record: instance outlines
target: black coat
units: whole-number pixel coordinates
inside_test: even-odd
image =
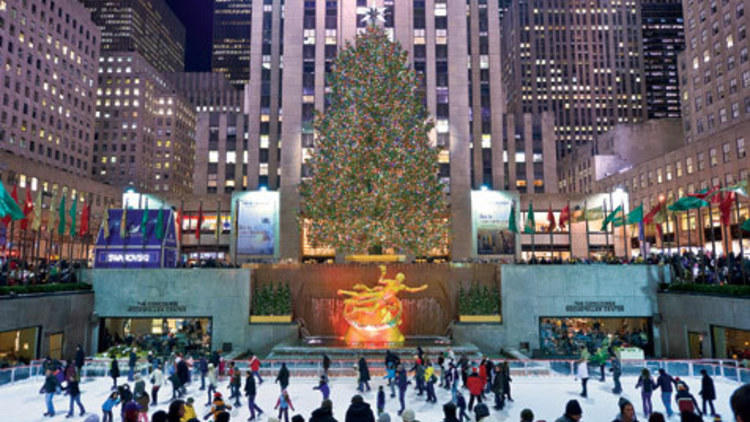
[[[246,377],[245,388],[244,386],[245,395],[248,396],[255,396],[256,394],[256,386],[253,375],[251,374]]]
[[[366,360],[364,358],[360,358],[358,365],[359,375],[359,381],[363,382],[371,380],[369,371]]]
[[[189,380],[189,369],[184,359],[179,361],[176,368],[176,372],[181,383],[184,384],[188,382]]]
[[[700,394],[704,400],[716,400],[716,394],[714,385],[713,381],[710,376],[706,375],[703,375],[702,382],[702,386]]]
[[[85,359],[85,355],[82,349],[78,348],[75,355],[75,366],[79,368],[80,368],[84,365]]]
[[[374,415],[371,408],[369,404],[365,402],[359,403],[352,403],[347,411],[346,415],[345,422],[375,422]]]
[[[65,389],[67,392],[67,394],[73,397],[80,395],[79,381],[68,381],[67,385]]]
[[[45,381],[41,390],[41,392],[48,393],[52,393],[56,392],[57,388],[59,385],[59,383],[55,375],[51,374],[45,377]]]
[[[277,376],[276,380],[280,385],[282,389],[285,389],[289,384],[289,379],[290,375],[288,370],[286,366],[284,365],[283,364]]]
[[[321,407],[312,412],[309,422],[338,422],[332,415],[332,409],[328,408]]]
[[[116,378],[120,376],[119,364],[116,358],[112,360],[110,370],[110,376],[114,378]]]
[[[331,362],[331,360],[327,355],[323,355],[323,367],[326,371],[330,368]]]

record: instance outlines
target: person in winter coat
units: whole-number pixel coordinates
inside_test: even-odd
[[[730,398],[730,405],[735,416],[736,422],[746,422],[750,421],[750,385],[747,384],[741,387],[740,387],[733,392]]]
[[[482,398],[484,399],[485,388],[487,387],[488,383],[488,378],[492,375],[487,372],[487,361],[486,357],[483,357],[479,365],[478,370],[478,374],[481,380],[484,387],[482,393]]]
[[[185,413],[185,402],[181,400],[174,400],[170,405],[168,409],[167,420],[169,422],[180,422]]]
[[[457,408],[453,402],[449,402],[443,405],[443,409],[444,417],[443,422],[459,422],[456,416]]]
[[[370,405],[363,400],[362,396],[357,394],[352,397],[350,405],[346,413],[345,422],[375,422],[375,418]]]
[[[396,376],[396,383],[398,388],[399,394],[400,410],[398,411],[398,415],[401,415],[405,408],[405,395],[409,382],[405,368],[401,364],[397,367]]]
[[[231,394],[229,398],[230,400],[233,398],[235,399],[234,406],[239,408],[241,405],[240,397],[241,379],[241,375],[240,370],[235,367],[232,361],[230,372],[230,388]]]
[[[289,378],[290,376],[289,371],[285,363],[282,363],[281,367],[277,376],[275,382],[280,384],[281,391],[286,390],[289,384]]]
[[[260,359],[254,354],[253,354],[250,361],[250,368],[254,377],[257,377],[258,381],[258,385],[262,384],[263,380],[259,372],[260,371],[261,363]]]
[[[172,399],[173,400],[179,397],[182,397],[183,393],[182,392],[182,388],[179,375],[175,372],[169,376],[169,381],[171,382],[172,386],[172,390],[173,394]]]
[[[633,405],[628,400],[623,397],[622,396],[619,400],[618,404],[620,411],[616,417],[613,422],[637,422],[635,411]]]
[[[150,400],[148,395],[145,391],[145,386],[142,392],[134,395],[135,401],[138,405],[138,417],[139,421],[149,422],[148,414],[149,408],[149,402]]]
[[[376,404],[377,402],[377,414],[379,415],[383,413],[384,412],[385,404],[385,393],[382,385],[378,387],[377,399]]]
[[[586,398],[587,396],[587,383],[589,378],[588,365],[588,360],[580,360],[577,367],[576,376],[581,380],[581,384],[582,388],[581,397]]]
[[[523,409],[520,414],[520,421],[523,422],[533,422],[534,420],[534,415],[533,413],[530,409],[526,408],[528,409]]]
[[[503,367],[503,383],[504,395],[508,401],[513,402],[511,395],[511,384],[512,380],[511,375],[509,364],[506,360],[502,365]]]
[[[209,363],[208,367],[207,380],[208,381],[207,386],[207,390],[208,398],[205,406],[211,405],[212,394],[216,393],[216,388],[218,384],[216,369],[213,363]]]
[[[325,400],[329,398],[330,394],[330,389],[328,383],[328,379],[326,375],[325,374],[320,376],[319,382],[318,386],[313,387],[314,390],[318,390],[321,392],[323,400]]]
[[[161,365],[156,365],[151,375],[150,381],[152,385],[151,394],[151,405],[155,407],[158,403],[158,391],[165,381],[164,375],[161,368]]]
[[[190,381],[190,371],[187,363],[185,359],[179,356],[176,365],[176,373],[179,379],[180,387],[180,396],[182,397],[186,392],[186,386]]]
[[[331,365],[331,360],[329,356],[327,354],[323,353],[322,358],[322,366],[324,375],[328,376],[330,367]]]
[[[656,388],[661,388],[661,399],[667,413],[667,418],[671,418],[673,414],[671,406],[671,398],[673,390],[673,384],[676,384],[676,381],[662,368],[658,369],[659,375],[656,381]]]
[[[140,375],[141,374],[137,374],[135,377],[135,382],[133,392],[134,396],[137,397],[145,393],[145,382]]]
[[[102,418],[102,422],[113,422],[113,416],[112,412],[113,408],[119,404],[120,402],[119,396],[117,392],[112,392],[105,402],[103,403],[102,407],[102,411],[103,415]]]
[[[191,397],[189,397],[184,405],[184,414],[179,422],[192,422],[197,421],[197,414],[194,407],[194,399]]]
[[[456,405],[458,412],[459,422],[463,422],[465,417],[467,421],[470,421],[470,416],[466,412],[467,404],[463,395],[460,391],[456,391]]]
[[[470,393],[470,398],[468,407],[469,411],[472,411],[475,399],[478,403],[482,403],[482,393],[484,389],[484,385],[482,380],[479,375],[476,368],[473,368],[472,372],[467,378],[466,384],[468,389]]]
[[[651,377],[650,372],[647,368],[643,368],[640,375],[635,388],[641,388],[641,395],[643,407],[643,411],[644,415],[648,418],[653,411],[651,398],[653,391],[655,388],[655,383]]]
[[[610,361],[611,366],[609,370],[613,373],[614,388],[613,388],[612,392],[617,395],[621,394],[622,390],[622,387],[620,382],[620,378],[622,374],[621,363],[619,359],[615,355]]]
[[[251,416],[248,420],[251,421],[255,419],[256,415],[256,409],[258,413],[258,417],[264,413],[261,408],[259,408],[255,402],[255,398],[257,394],[257,391],[255,382],[255,378],[252,372],[252,370],[248,370],[246,374],[244,392],[247,397]]]
[[[567,402],[565,411],[564,415],[557,419],[556,422],[576,422],[581,420],[583,412],[577,400],[571,400]]]
[[[295,410],[292,403],[287,391],[283,389],[274,408],[279,410],[278,418],[281,422],[282,414],[285,422],[289,422],[289,418],[288,414],[290,407],[293,412]]]
[[[53,373],[49,368],[45,374],[45,382],[39,392],[45,394],[45,400],[47,411],[44,415],[45,416],[53,417],[55,415],[55,411],[53,403],[54,394],[55,394],[60,386],[59,382]]]
[[[424,380],[426,388],[427,395],[426,402],[436,403],[437,401],[435,390],[435,385],[437,381],[437,376],[436,378],[434,368],[431,364],[429,358],[426,362],[424,374]]]
[[[220,414],[232,409],[232,406],[225,403],[223,400],[222,393],[216,392],[213,397],[213,401],[210,408],[209,413],[204,416],[204,419],[209,419],[207,418],[211,417],[215,418]]]
[[[78,370],[79,373],[81,373],[83,365],[84,367],[85,359],[85,354],[81,345],[76,346],[75,361],[75,366]]]
[[[680,382],[677,385],[677,392],[675,398],[677,404],[678,410],[681,415],[686,414],[696,414],[697,411],[700,415],[699,407],[697,402],[693,395],[689,393],[687,387],[684,383]]]
[[[72,377],[68,380],[65,389],[70,398],[69,411],[66,417],[74,417],[74,404],[77,403],[80,412],[80,416],[84,416],[85,412],[84,406],[82,404],[80,399],[81,393],[79,386],[80,378],[78,374],[78,371],[74,369],[74,373]]]
[[[130,351],[129,355],[128,366],[128,381],[132,382],[134,379],[135,368],[137,361],[137,352],[136,354],[137,349],[133,347]]]
[[[396,381],[395,383],[396,371],[397,365],[393,361],[389,361],[386,356],[386,361],[385,365],[386,374],[383,378],[387,380],[387,384],[390,388],[391,392],[391,398],[395,397],[395,387]]]
[[[495,410],[502,410],[504,407],[504,371],[502,365],[498,365],[494,367],[494,375],[492,384],[491,389],[494,394],[495,398]]]
[[[120,375],[119,364],[116,357],[113,354],[110,366],[110,377],[112,378],[113,382],[113,388],[117,387],[117,379]]]
[[[200,359],[198,363],[198,367],[201,377],[201,385],[200,389],[201,391],[205,390],[205,378],[207,374],[208,370],[208,361],[205,356],[206,355],[201,355]]]
[[[363,392],[372,390],[369,384],[370,374],[368,365],[363,355],[359,360],[357,365],[358,371],[358,381],[359,385],[358,387],[358,391]]]
[[[701,387],[699,394],[702,398],[702,411],[704,415],[708,414],[706,404],[708,402],[711,411],[710,415],[715,417],[716,413],[714,407],[713,400],[716,400],[716,395],[714,383],[711,377],[710,377],[705,369],[702,369],[701,372],[702,376]]]
[[[321,407],[313,411],[309,420],[309,422],[338,422],[333,416],[332,404],[331,400],[323,400]]]
[[[484,363],[486,378],[487,376],[486,383],[486,387],[485,392],[489,393],[491,391],[494,372],[494,365],[491,359],[486,359]],[[481,371],[480,376],[481,378]]]
[[[416,389],[418,393],[415,395],[421,396],[425,390],[424,381],[424,370],[423,361],[417,356],[415,356],[415,361],[414,365],[409,372],[414,372],[415,376]]]
[[[489,408],[484,403],[480,403],[474,408],[475,414],[475,418],[476,422],[485,422],[489,421],[489,414],[490,416]]]

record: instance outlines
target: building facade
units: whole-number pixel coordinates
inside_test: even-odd
[[[104,55],[113,52],[138,52],[156,69],[161,72],[184,71],[185,37],[185,28],[168,6],[164,0],[83,0],[83,4],[90,10],[92,19],[102,30],[101,50]]]
[[[94,115],[97,84],[96,76],[101,38],[100,31],[91,20],[88,11],[76,1],[22,1],[10,0],[0,4],[0,38],[4,64],[0,69],[2,102],[0,106],[0,151],[7,151],[31,161],[81,177],[90,175],[95,122]]]
[[[644,52],[642,39],[641,0],[613,1],[600,1],[593,7],[589,1],[569,0],[531,0],[511,2],[502,20],[503,64],[503,77],[507,91],[508,111],[533,112],[552,111],[554,115],[559,154],[563,155],[575,145],[593,141],[598,134],[606,132],[617,123],[638,123],[647,117],[644,70]]]
[[[163,75],[150,65],[144,57],[136,52],[126,53],[107,53],[100,58],[99,77],[99,87],[97,93],[96,130],[94,150],[94,175],[100,180],[118,187],[133,186],[144,192],[174,191],[186,194],[192,191],[192,163],[194,159],[195,113],[193,107],[184,97],[175,93]]]
[[[646,86],[646,95],[648,119],[673,118],[679,118],[681,114],[679,95],[678,60],[677,54],[684,49],[685,43],[682,5],[680,0],[643,0],[641,11],[643,29],[642,33],[643,47],[644,74]]]
[[[215,0],[214,5],[212,54],[211,67],[213,72],[224,73],[233,84],[240,88],[249,82],[250,72],[250,57],[252,21],[252,0]]]

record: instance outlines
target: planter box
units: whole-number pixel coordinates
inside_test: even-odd
[[[347,255],[344,260],[348,262],[371,263],[381,263],[402,262],[406,262],[406,255],[397,255]]]
[[[459,315],[459,322],[476,323],[501,323],[502,321],[501,315]]]
[[[292,323],[292,315],[251,315],[249,321],[251,323]]]

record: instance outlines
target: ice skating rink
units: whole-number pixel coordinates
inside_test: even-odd
[[[567,401],[573,398],[578,399],[584,411],[582,420],[596,422],[611,422],[618,411],[617,404],[619,397],[611,393],[612,381],[608,376],[606,384],[593,379],[588,382],[589,398],[584,399],[579,396],[580,386],[572,377],[518,377],[513,378],[512,395],[515,401],[508,404],[504,410],[499,412],[491,408],[491,421],[517,421],[522,408],[531,408],[537,420],[552,422],[562,414]],[[68,395],[56,395],[54,401],[56,414],[54,418],[42,417],[45,411],[44,396],[39,393],[44,378],[37,378],[0,387],[0,421],[24,422],[56,420],[82,421],[85,417],[79,417],[77,408],[75,417],[66,419],[69,401]],[[290,416],[300,413],[308,420],[312,411],[320,405],[321,393],[312,389],[318,382],[312,378],[292,378],[289,390],[295,410]],[[422,397],[416,397],[412,382],[406,395],[407,407],[413,409],[421,422],[442,422],[442,404],[450,399],[450,391],[438,389],[438,404],[427,404]],[[82,400],[87,412],[96,412],[101,418],[101,406],[110,391],[111,378],[83,379],[81,384]],[[352,378],[334,378],[331,383],[331,398],[334,404],[334,416],[338,421],[343,422],[351,398],[356,392],[356,380]],[[741,384],[718,377],[714,379],[718,398],[715,402],[716,409],[725,422],[733,421],[729,404],[729,396]],[[280,389],[270,378],[259,386],[257,402],[266,413],[255,420],[264,422],[273,411]],[[398,398],[390,398],[389,390],[384,381],[377,379],[371,383],[373,390],[363,395],[375,413],[376,391],[378,386],[383,384],[386,391],[386,410],[391,416],[392,421],[402,421],[395,416],[399,408]],[[635,390],[636,377],[622,377],[623,396],[633,402],[639,420],[644,421],[639,390]],[[204,406],[207,397],[205,391],[199,391],[200,379],[188,387],[188,397],[194,397],[196,411],[201,419],[208,409]],[[171,386],[167,385],[160,390],[160,405],[149,408],[149,416],[158,409],[166,410],[171,393]],[[232,411],[232,421],[246,421],[249,416],[247,402],[243,396],[241,409]],[[684,378],[699,403],[700,378]],[[659,389],[652,397],[654,411],[664,412]],[[227,378],[220,381],[219,392],[228,397]],[[119,405],[115,412],[115,421],[119,421]],[[672,421],[679,421],[679,416],[673,416]],[[464,396],[468,399],[468,392],[462,389]],[[123,383],[127,378],[123,377],[118,380]],[[713,420],[705,416],[706,421]]]

